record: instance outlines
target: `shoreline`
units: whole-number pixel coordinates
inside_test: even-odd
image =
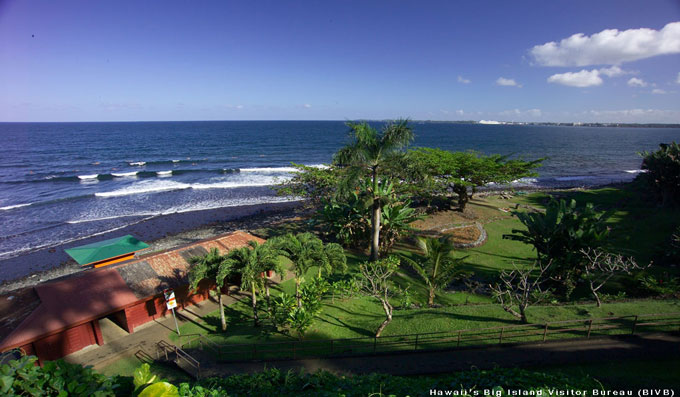
[[[297,217],[306,212],[303,201],[290,201],[288,202],[268,203],[202,210],[164,215],[150,219],[107,233],[48,248],[41,249],[15,257],[0,261],[0,294],[6,294],[18,289],[29,287],[80,272],[89,268],[80,266],[63,251],[65,249],[127,234],[131,234],[150,245],[141,255],[177,247],[237,230],[253,230]],[[626,183],[612,183],[590,186],[553,187],[543,186],[526,186],[509,189],[505,186],[484,187],[477,192],[478,197],[507,193],[547,191],[563,191],[596,189],[606,187],[619,187]]]
[[[143,221],[105,234],[84,238],[77,241],[35,251],[0,261],[0,294],[5,294],[15,290],[36,285],[40,283],[77,273],[90,268],[80,266],[65,253],[64,249],[131,233],[137,238],[148,243],[150,247],[140,253],[141,255],[180,246],[237,230],[252,230],[299,216],[304,210],[304,201],[291,201],[289,202],[269,203],[211,209],[164,215]]]

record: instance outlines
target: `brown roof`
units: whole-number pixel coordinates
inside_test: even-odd
[[[39,338],[111,313],[138,301],[150,298],[160,293],[166,288],[186,285],[190,258],[205,254],[213,247],[219,249],[221,255],[232,249],[244,246],[251,240],[263,244],[264,240],[241,231],[237,231],[217,238],[200,241],[184,247],[143,256],[141,259],[79,273],[68,279],[42,284],[35,287],[35,294],[26,291],[12,301],[8,301],[6,296],[0,298],[0,319],[12,324],[4,324],[0,329],[7,337],[0,343],[0,351],[23,345]],[[25,313],[13,317],[13,306],[21,303]]]

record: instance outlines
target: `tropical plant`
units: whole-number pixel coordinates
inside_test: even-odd
[[[552,262],[551,277],[560,283],[565,290],[565,294],[569,296],[574,287],[577,276],[578,263],[582,260],[581,250],[589,248],[593,249],[601,247],[605,244],[609,231],[606,222],[613,212],[597,212],[590,202],[584,207],[578,207],[576,201],[572,199],[568,204],[564,199],[552,200],[548,204],[545,212],[512,212],[526,226],[526,230],[512,229],[512,234],[504,234],[503,238],[519,241],[533,245],[536,250],[538,262],[545,263]]]
[[[549,290],[543,287],[547,279],[547,272],[551,264],[550,262],[546,263],[536,262],[532,266],[525,268],[520,268],[515,265],[515,269],[511,272],[503,271],[500,276],[500,282],[494,285],[490,285],[493,297],[497,300],[505,311],[518,318],[523,323],[528,323],[526,311],[530,305],[539,303],[549,298],[551,294]],[[517,306],[518,311],[514,310],[514,306]]]
[[[257,291],[265,288],[269,297],[268,286],[268,279],[265,274],[269,270],[273,270],[283,278],[285,270],[279,262],[279,251],[271,244],[259,244],[254,241],[249,241],[248,246],[230,251],[225,260],[225,263],[241,275],[241,289],[251,291],[251,302],[255,327],[259,324],[259,320],[257,308]]]
[[[349,134],[351,142],[337,152],[334,158],[334,164],[348,169],[344,182],[346,186],[356,186],[356,181],[367,175],[371,180],[370,189],[367,193],[371,196],[372,215],[371,220],[371,260],[376,261],[379,256],[379,251],[381,211],[384,197],[380,197],[380,176],[383,168],[389,160],[390,156],[398,155],[400,150],[411,142],[414,136],[412,131],[408,124],[408,120],[399,120],[386,124],[380,132],[379,132],[367,123],[347,123],[350,129]]]
[[[385,314],[385,319],[377,329],[375,333],[375,338],[379,337],[387,325],[392,321],[393,307],[390,303],[392,284],[390,279],[399,267],[400,261],[398,257],[394,256],[390,256],[380,260],[370,262],[366,262],[360,266],[360,272],[362,279],[361,290],[366,294],[380,301],[383,307]]]
[[[323,242],[317,237],[311,233],[306,232],[294,235],[290,233],[270,240],[271,244],[279,250],[280,254],[286,257],[292,262],[295,279],[295,294],[298,306],[301,307],[300,292],[300,286],[304,276],[309,270],[317,265],[319,258],[319,254],[323,249]]]
[[[367,208],[364,200],[360,198],[356,192],[352,192],[342,200],[333,199],[326,201],[314,216],[313,221],[320,226],[324,235],[333,239],[342,245],[348,247],[356,247],[368,238],[370,230],[370,224],[367,220],[370,209]]]
[[[411,201],[408,200],[400,202],[395,202],[388,204],[383,207],[381,225],[380,250],[381,256],[390,253],[396,242],[401,238],[409,234],[414,229],[409,225],[413,222],[422,218],[421,216],[416,213],[415,209],[411,207]]]
[[[230,264],[225,261],[225,257],[221,256],[217,248],[212,248],[206,255],[193,257],[188,260],[191,265],[188,272],[188,276],[191,287],[194,291],[202,280],[207,279],[215,283],[217,287],[217,292],[221,326],[222,331],[226,331],[227,326],[223,303],[222,290],[225,278],[230,274],[233,269]]]
[[[453,255],[455,252],[455,247],[450,237],[446,237],[436,238],[418,238],[417,243],[424,256],[424,260],[420,263],[404,256],[404,258],[407,262],[418,274],[423,280],[427,286],[428,290],[428,299],[427,303],[430,307],[434,305],[435,292],[444,288],[451,283],[458,273],[462,259],[456,259]]]
[[[643,157],[641,168],[647,172],[640,175],[640,178],[647,182],[658,195],[660,199],[662,206],[670,206],[680,204],[680,145],[675,142],[668,144],[660,144],[659,150],[652,152],[644,152],[639,154]]]
[[[322,249],[319,253],[319,259],[317,263],[318,269],[318,278],[322,278],[322,273],[329,275],[333,273],[339,272],[343,273],[347,271],[347,259],[343,248],[338,243],[328,243],[323,245]]]
[[[86,367],[76,364],[72,364],[61,360],[45,362],[42,367],[37,365],[37,357],[24,355],[15,360],[11,360],[7,363],[0,365],[0,394],[6,396],[91,396],[102,397],[114,396],[118,386],[113,379],[97,373],[90,366]]]
[[[151,372],[149,363],[143,363],[140,367],[136,368],[133,374],[134,395],[138,397],[179,397],[179,395],[177,387],[166,381],[160,379]]]
[[[293,163],[292,165],[296,170],[293,174],[292,178],[283,182],[276,187],[277,194],[285,196],[302,197],[306,198],[310,204],[316,206],[320,205],[323,201],[327,201],[335,197],[341,172],[333,167],[329,167],[307,166]]]

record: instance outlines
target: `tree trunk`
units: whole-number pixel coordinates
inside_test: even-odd
[[[251,288],[251,296],[252,306],[254,317],[254,325],[257,326],[259,325],[259,321],[257,309],[257,305],[256,290],[254,284]]]
[[[381,209],[379,203],[374,202],[373,206],[372,229],[372,239],[371,252],[370,261],[377,261],[379,258],[379,243],[380,225]]]
[[[430,287],[429,289],[428,306],[432,307],[434,305],[435,291],[434,287]]]
[[[265,275],[264,286],[265,284],[265,291],[267,302],[269,302],[270,298],[270,291],[269,280],[268,280]]]
[[[526,304],[521,304],[519,305],[520,315],[520,319],[523,324],[527,324],[528,322],[527,318],[525,313],[527,306]]]
[[[380,230],[381,212],[381,208],[379,198],[377,195],[378,188],[377,169],[374,167],[372,171],[373,194],[372,215],[372,233],[371,248],[370,261],[377,261],[379,258],[379,240]]]
[[[454,184],[453,190],[458,196],[458,206],[460,211],[463,212],[465,209],[466,205],[468,201],[467,187],[462,185],[456,185]]]
[[[386,316],[386,318],[376,331],[376,335],[375,333],[376,338],[379,337],[385,328],[392,320],[393,307],[384,299],[380,299],[384,309]]]
[[[224,310],[222,292],[220,287],[217,288],[218,296],[218,301],[220,313],[221,326],[222,332],[226,331],[227,326],[226,321]]]
[[[523,316],[519,313],[510,307],[511,306],[502,305],[503,309],[507,312],[519,319],[522,320]],[[526,317],[523,318],[526,319]]]
[[[296,287],[295,292],[298,309],[302,307],[301,303],[300,288],[300,278],[298,277],[295,278]]]

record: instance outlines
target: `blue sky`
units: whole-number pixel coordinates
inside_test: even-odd
[[[680,4],[677,0],[577,1],[235,1],[76,1],[0,0],[0,121],[255,120],[308,120],[406,117],[437,120],[600,121],[680,123]]]

